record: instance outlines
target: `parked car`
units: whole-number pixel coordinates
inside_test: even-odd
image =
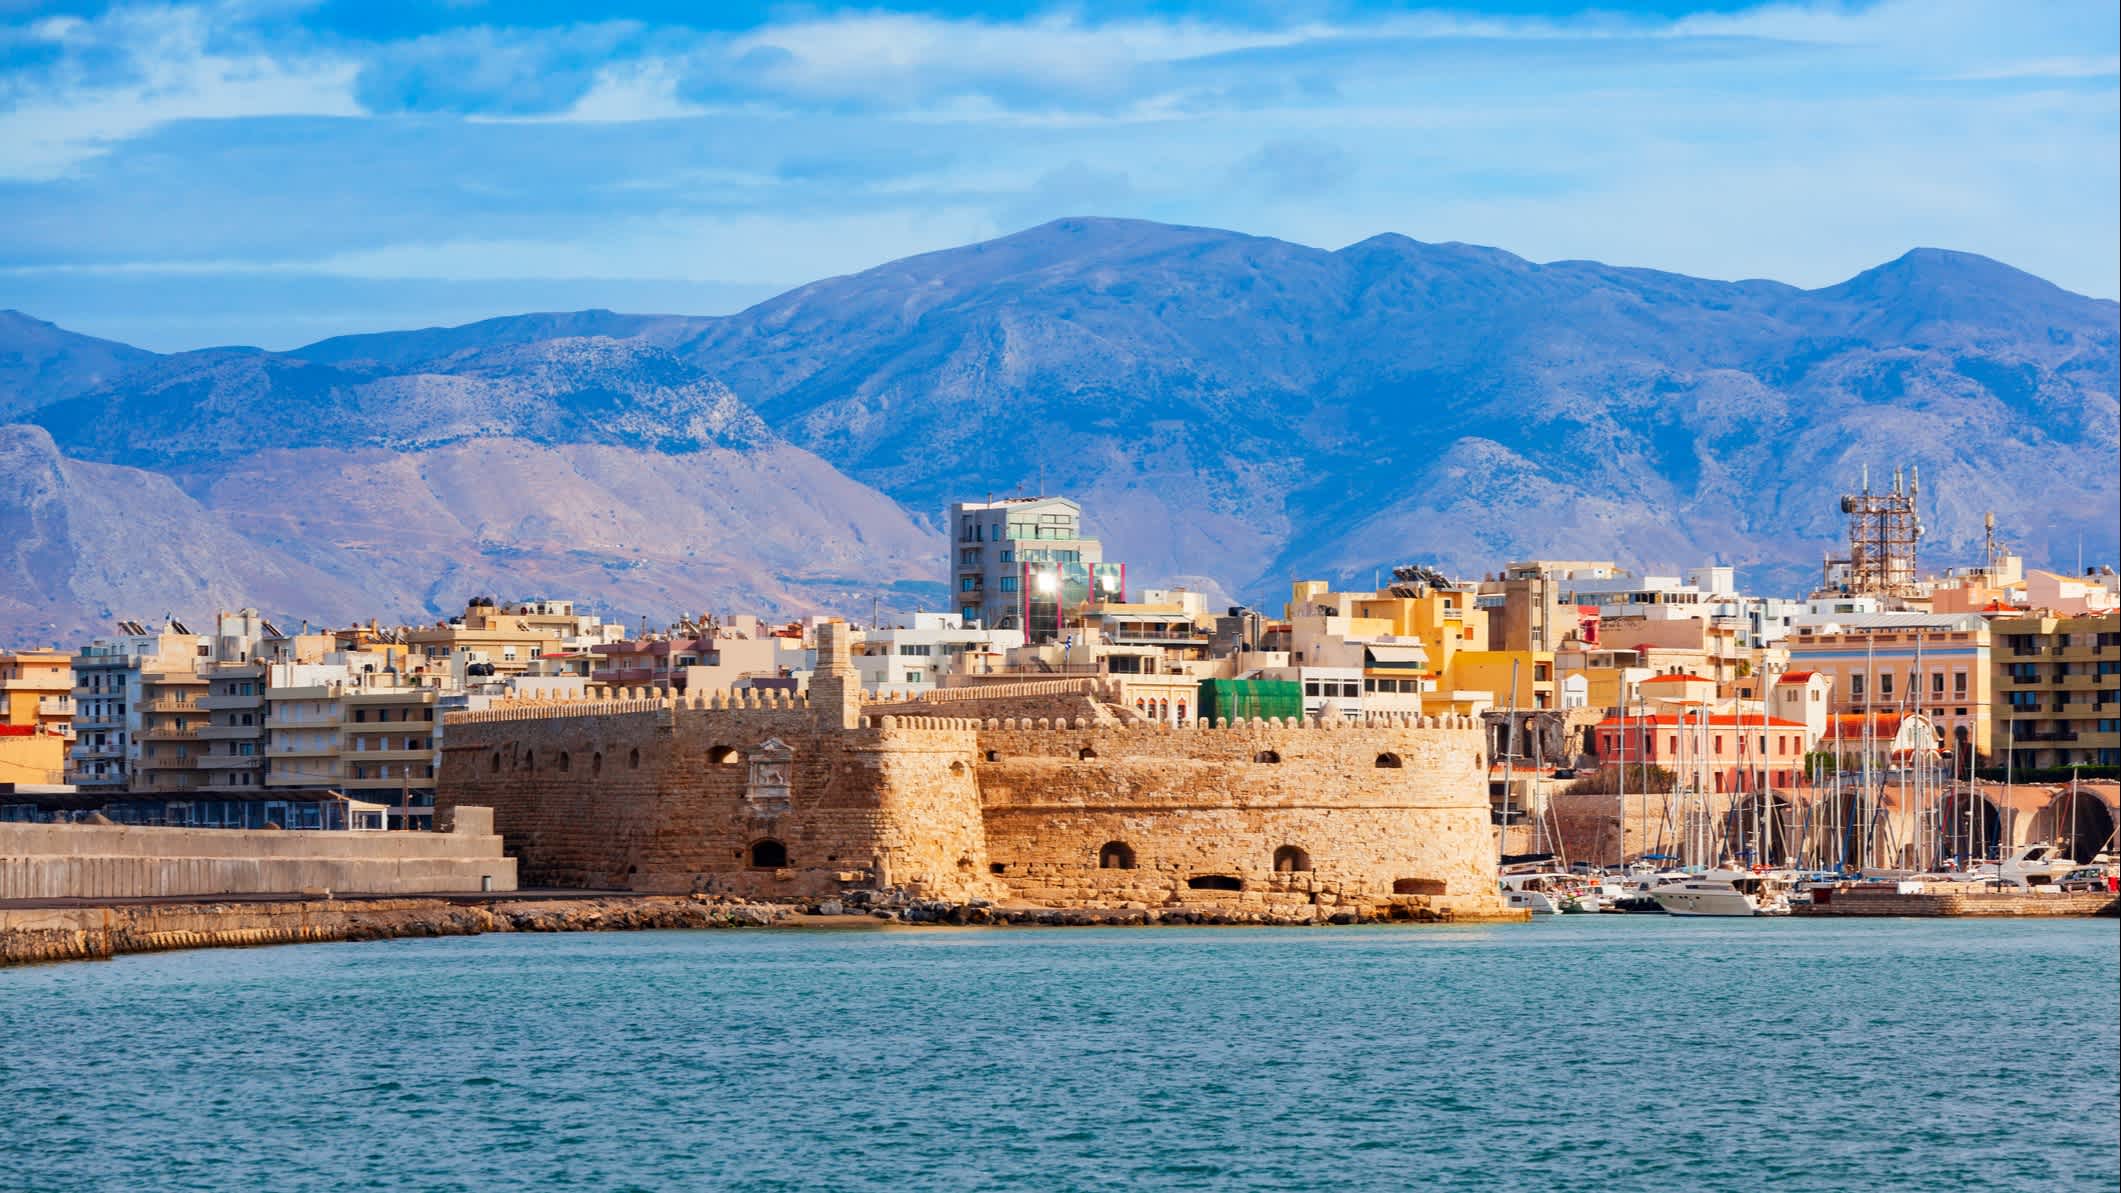
[[[2091,866],[2075,869],[2064,875],[2057,884],[2058,889],[2065,892],[2113,892],[2116,887],[2114,871],[2106,867]]]

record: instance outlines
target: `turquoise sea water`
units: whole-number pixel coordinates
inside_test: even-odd
[[[2121,1164],[2121,935],[2113,922],[1687,921],[1608,915],[1488,928],[743,931],[466,938],[176,953],[0,972],[0,1187],[30,1189],[826,1189],[1011,1188],[2066,1190],[2115,1189]]]

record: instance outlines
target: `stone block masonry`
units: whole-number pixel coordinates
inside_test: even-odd
[[[1163,727],[1121,716],[1080,681],[1057,681],[1053,691],[1007,691],[925,702],[907,715],[863,715],[842,642],[825,632],[809,699],[754,693],[685,696],[629,689],[610,699],[513,703],[448,717],[438,806],[488,805],[526,884],[802,900],[868,889],[933,900],[1022,902],[1058,906],[1393,908],[1413,919],[1508,916],[1497,894],[1481,730],[1462,718]],[[1051,716],[980,716],[998,703]]]
[[[505,856],[488,808],[457,807],[452,831],[440,833],[269,831],[82,825],[0,824],[0,901],[163,898],[249,894],[290,894],[319,891],[371,894],[451,893],[516,890],[516,862]]]

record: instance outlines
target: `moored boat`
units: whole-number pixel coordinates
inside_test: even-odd
[[[1715,870],[1659,885],[1650,894],[1666,913],[1677,916],[1743,917],[1789,915],[1790,907],[1786,885],[1775,875],[1739,870]]]

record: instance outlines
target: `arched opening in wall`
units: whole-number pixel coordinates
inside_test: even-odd
[[[1194,890],[1231,891],[1242,891],[1244,887],[1243,881],[1236,877],[1227,875],[1211,874],[1191,877],[1187,881],[1187,886]]]
[[[526,771],[530,773],[536,773],[535,751],[532,749],[525,749],[523,756],[523,766]]]
[[[2090,861],[2098,854],[2113,849],[2116,838],[2116,823],[2112,814],[2097,795],[2081,790],[2073,794],[2066,791],[2056,797],[2051,806],[2050,822],[2059,826],[2058,843],[2071,859],[2080,863]]]
[[[1375,768],[1386,769],[1398,769],[1402,767],[1401,757],[1394,753],[1384,753],[1377,756],[1375,763]]]
[[[788,866],[789,856],[785,844],[777,840],[768,838],[753,843],[749,849],[749,867],[756,869],[770,869]]]
[[[562,751],[558,754],[557,766],[558,770],[564,773],[571,769],[571,758],[568,752]]]
[[[1312,862],[1306,850],[1296,846],[1284,846],[1277,849],[1273,856],[1273,869],[1279,873],[1307,872],[1312,870]]]
[[[1276,750],[1268,749],[1257,752],[1254,756],[1253,761],[1260,764],[1279,764],[1282,760],[1281,756]]]
[[[490,762],[490,773],[499,773],[501,766],[501,753],[497,750],[492,752]]]
[[[1006,873],[1006,863],[995,862],[989,864],[990,873],[996,875],[1002,875]]]
[[[629,751],[628,763],[629,769],[638,769],[640,762],[640,752],[638,748],[634,748]]]
[[[999,752],[991,749],[984,752],[984,759],[988,762],[999,762]]]
[[[965,772],[965,764],[961,761],[952,761],[949,768],[950,772],[953,776],[962,776]]]
[[[739,753],[735,748],[727,745],[717,745],[708,751],[708,760],[711,765],[735,765],[739,760]]]
[[[592,776],[597,776],[601,774],[603,759],[601,752],[593,752],[591,762],[591,772]]]
[[[1393,893],[1400,895],[1442,895],[1447,893],[1447,885],[1444,880],[1417,878],[1400,878],[1393,881]]]
[[[1098,853],[1100,869],[1133,869],[1136,865],[1135,851],[1124,842],[1112,841],[1102,846]]]
[[[1098,756],[1095,750],[1088,746],[1082,746],[1078,752],[1078,760],[1089,760],[1094,759]]]

